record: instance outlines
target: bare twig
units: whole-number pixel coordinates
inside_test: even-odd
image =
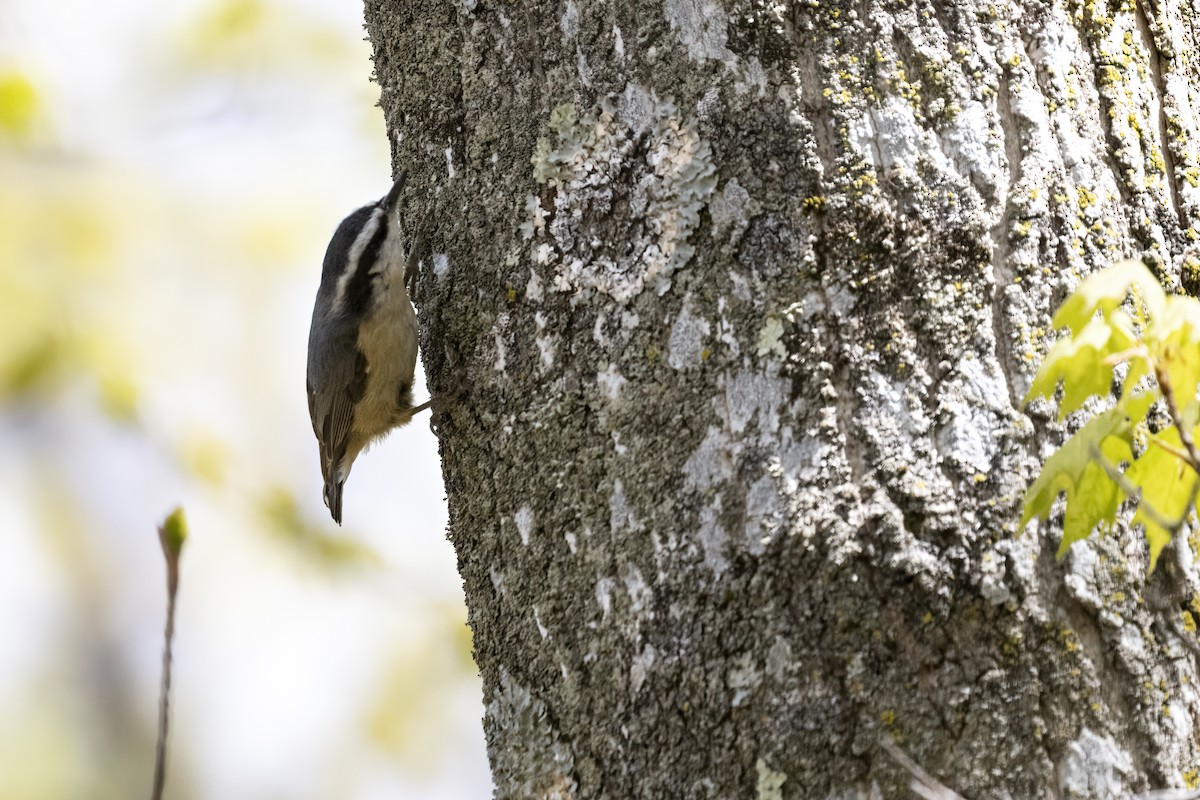
[[[157,530],[167,566],[167,609],[159,702],[158,729],[152,796],[152,800],[161,800],[165,784],[167,745],[169,725],[169,704],[171,685],[172,650],[176,601],[179,579],[179,557],[187,534],[186,525],[182,509],[177,507]]]
[[[1133,347],[1126,350],[1111,354],[1101,361],[1103,364],[1111,366],[1138,358],[1145,358],[1149,363],[1149,351],[1145,344],[1140,342]]]
[[[1158,438],[1151,438],[1150,443],[1175,456],[1186,463],[1188,462],[1189,458],[1188,454],[1182,450],[1164,442]]]
[[[1161,789],[1132,796],[1132,800],[1200,800],[1200,789]]]
[[[164,635],[165,642],[162,660],[162,675],[160,689],[158,724],[153,790],[152,800],[161,800],[165,784],[166,750],[169,728],[169,700],[171,685],[172,647],[174,627],[175,604],[177,581],[169,581],[166,625]]]
[[[1191,431],[1185,424],[1181,411],[1176,402],[1172,385],[1167,370],[1155,362],[1154,367],[1155,375],[1173,423],[1178,432],[1181,441],[1187,454],[1185,461],[1196,473],[1200,474],[1200,452],[1197,448]]]
[[[963,796],[943,784],[927,772],[915,762],[893,742],[891,738],[885,735],[880,740],[880,747],[900,766],[913,777],[909,787],[913,792],[926,800],[966,800]],[[1131,796],[1131,800],[1200,800],[1200,789],[1169,788],[1151,791]]]
[[[899,765],[913,777],[909,787],[912,791],[926,800],[966,800],[962,796],[947,787],[927,772],[915,762],[894,743],[887,735],[880,738],[880,746]]]

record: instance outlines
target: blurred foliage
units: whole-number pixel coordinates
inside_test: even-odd
[[[10,141],[18,143],[28,143],[32,138],[41,118],[41,105],[38,92],[32,81],[19,71],[0,71],[0,133]]]
[[[71,726],[71,714],[62,705],[64,699],[60,692],[53,691],[57,681],[43,680],[42,685],[30,687],[30,698],[36,697],[38,702],[24,702],[8,713],[4,725],[0,725],[0,751],[5,757],[5,767],[0,772],[0,797],[28,800],[57,800],[85,795],[89,783],[86,766],[78,749],[79,741]]]
[[[198,429],[189,432],[179,446],[179,453],[182,467],[195,478],[213,488],[219,489],[225,483],[231,454],[228,447],[218,439],[216,435],[210,432]]]
[[[136,391],[123,349],[107,319],[113,310],[98,307],[91,299],[104,294],[106,282],[112,279],[120,238],[127,226],[92,191],[86,179],[57,163],[19,162],[17,152],[0,152],[0,168],[8,179],[0,184],[0,239],[0,401],[57,393],[70,378],[82,378],[93,384],[104,409],[120,419],[132,417]]]
[[[37,479],[32,502],[44,543],[65,575],[61,585],[74,612],[69,626],[45,632],[56,645],[41,654],[34,673],[14,705],[5,705],[0,724],[0,799],[58,800],[78,797],[113,800],[139,795],[146,786],[153,757],[153,723],[148,702],[139,693],[140,687],[132,673],[128,654],[118,646],[113,628],[113,610],[122,580],[104,567],[104,543],[89,535],[88,518],[50,460],[40,458],[28,466]],[[185,787],[175,797],[194,796]]]
[[[320,65],[342,65],[353,45],[321,21],[293,6],[259,0],[217,0],[204,9],[180,34],[181,45],[178,54],[185,68],[204,71],[236,71],[274,67],[291,71],[312,69]]]
[[[371,738],[378,746],[402,761],[412,770],[427,773],[436,769],[438,757],[443,754],[440,742],[444,740],[444,731],[456,688],[464,671],[474,671],[470,629],[463,623],[461,605],[430,608],[428,615],[434,622],[417,646],[398,650],[391,655],[378,698],[371,705],[367,725]]]
[[[102,108],[103,122],[132,115],[112,128],[146,138],[105,144],[85,111],[72,107],[74,82],[56,82],[33,58],[22,59],[19,47],[0,61],[0,466],[15,464],[23,484],[9,485],[4,496],[26,515],[16,525],[16,537],[36,538],[36,557],[46,560],[53,592],[30,678],[13,698],[0,692],[0,800],[102,799],[140,796],[148,788],[154,743],[153,695],[144,684],[147,655],[125,615],[131,602],[143,614],[152,658],[158,642],[159,606],[138,594],[144,534],[122,541],[123,513],[151,524],[161,509],[144,507],[149,501],[129,462],[184,488],[190,513],[238,521],[243,529],[277,545],[285,573],[298,564],[308,571],[384,576],[383,559],[354,532],[340,531],[324,515],[318,499],[306,506],[298,500],[299,476],[316,474],[315,445],[305,424],[296,431],[314,449],[312,463],[295,464],[263,445],[258,430],[280,414],[272,392],[289,374],[251,345],[267,341],[276,317],[252,313],[297,290],[299,263],[319,270],[321,238],[330,215],[325,193],[297,191],[260,175],[267,196],[254,196],[255,180],[203,173],[191,165],[189,147],[224,148],[232,130],[284,111],[247,152],[267,152],[317,104],[327,113],[347,115],[361,139],[331,148],[331,159],[345,159],[347,150],[377,153],[384,172],[388,150],[366,48],[357,31],[330,26],[314,7],[284,0],[199,0],[184,21],[165,15],[148,19],[138,47],[103,40],[105,66],[119,65],[134,79],[111,95],[85,98]],[[455,602],[435,612],[435,621],[421,626],[422,646],[398,648],[396,631],[380,631],[380,647],[390,661],[378,698],[355,714],[371,743],[412,767],[427,765],[436,747],[445,747],[450,721],[444,707],[474,677],[464,608]],[[173,743],[169,797],[201,796],[193,779],[198,759],[186,734]],[[204,605],[205,583],[184,578],[181,611]],[[309,182],[346,171],[343,163],[301,165]],[[187,569],[201,569],[210,525],[191,543]],[[238,101],[217,106],[194,100],[212,87]],[[235,567],[246,564],[246,552],[220,552]],[[75,70],[92,69],[91,55],[81,52]],[[253,563],[255,579],[280,565]],[[81,444],[78,431],[111,438]],[[186,651],[187,619],[180,619],[181,653]],[[55,49],[51,60],[60,61],[76,54]],[[83,452],[84,447],[111,446],[114,452]]]
[[[318,523],[305,517],[299,506],[293,493],[281,486],[266,492],[260,502],[259,509],[264,527],[289,546],[289,551],[303,557],[309,564],[323,568],[339,568],[363,566],[377,566],[382,562],[374,550],[357,539],[347,535],[331,534],[325,521]]]

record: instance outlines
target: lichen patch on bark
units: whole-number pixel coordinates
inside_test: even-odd
[[[551,113],[548,134],[540,139],[532,158],[534,179],[546,185],[552,196],[553,216],[547,227],[548,246],[535,250],[538,264],[551,270],[554,289],[583,295],[595,290],[625,304],[648,286],[661,295],[669,289],[671,276],[691,259],[694,249],[690,239],[700,223],[700,215],[717,185],[709,146],[674,105],[631,83],[621,96],[605,98],[600,107],[580,113],[573,104],[560,105]],[[639,225],[619,232],[604,223],[609,214],[625,209],[635,213]]]
[[[881,735],[901,741],[923,766],[969,797],[1099,796],[1181,784],[1200,755],[1196,626],[1200,619],[1200,579],[1186,542],[1147,580],[1143,539],[1124,531],[1077,545],[1059,565],[1055,529],[1015,531],[1023,488],[1062,434],[1044,408],[1020,405],[1034,367],[1050,341],[1049,311],[1082,276],[1120,256],[1140,253],[1170,281],[1197,228],[1200,140],[1189,87],[1200,86],[1192,13],[1185,4],[848,2],[661,0],[416,8],[396,0],[370,0],[368,20],[397,161],[436,215],[432,272],[421,277],[422,354],[434,394],[456,399],[437,419],[454,541],[468,599],[498,796],[860,798],[900,795],[908,779],[876,746]]]

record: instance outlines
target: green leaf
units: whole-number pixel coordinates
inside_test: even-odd
[[[1149,364],[1145,358],[1138,357],[1132,358],[1127,362],[1128,368],[1122,387],[1121,393],[1122,397],[1130,396],[1134,391],[1138,383],[1150,373]],[[1154,384],[1153,391],[1157,392],[1157,384]]]
[[[1186,296],[1167,297],[1150,272],[1139,262],[1127,261],[1088,277],[1062,305],[1052,321],[1055,327],[1069,327],[1070,334],[1054,344],[1034,379],[1027,398],[1052,396],[1063,382],[1060,417],[1078,409],[1090,396],[1108,393],[1116,360],[1129,363],[1116,407],[1091,419],[1046,462],[1041,474],[1026,494],[1022,526],[1035,516],[1046,519],[1059,494],[1066,493],[1063,537],[1059,555],[1102,523],[1112,523],[1122,499],[1131,495],[1139,498],[1132,524],[1144,527],[1152,572],[1164,546],[1192,514],[1200,478],[1182,450],[1178,428],[1172,427],[1153,437],[1139,459],[1133,460],[1132,444],[1135,431],[1145,430],[1145,417],[1154,402],[1170,395],[1172,416],[1186,430],[1196,429],[1200,414],[1200,303]],[[1151,373],[1158,381],[1151,389],[1134,394],[1139,384]],[[1132,317],[1119,307],[1132,295]],[[1123,474],[1117,474],[1123,464],[1130,464]]]
[[[1147,331],[1148,344],[1155,362],[1166,374],[1176,402],[1189,426],[1197,423],[1195,403],[1200,376],[1200,303],[1189,297],[1173,296],[1168,299],[1163,313]]]
[[[1059,493],[1066,493],[1063,540],[1059,550],[1060,557],[1073,542],[1087,537],[1100,522],[1112,522],[1123,496],[1119,487],[1093,458],[1094,447],[1098,449],[1111,464],[1132,461],[1132,427],[1127,409],[1118,406],[1099,415],[1085,425],[1048,459],[1038,478],[1026,493],[1021,527],[1035,517],[1046,519]],[[1140,411],[1140,405],[1144,400],[1136,399],[1130,402],[1135,412]]]
[[[1109,356],[1129,349],[1136,343],[1120,325],[1112,325],[1107,319],[1093,318],[1075,334],[1058,340],[1047,355],[1034,380],[1024,402],[1037,397],[1052,398],[1061,380],[1065,389],[1059,411],[1060,419],[1078,408],[1091,396],[1108,394],[1111,389],[1113,365],[1105,362]]]
[[[1118,409],[1123,410],[1132,429],[1135,429],[1144,422],[1151,408],[1161,397],[1156,386],[1140,393],[1123,395],[1116,405]]]
[[[1161,313],[1165,302],[1165,294],[1156,279],[1141,262],[1127,259],[1111,267],[1088,276],[1064,302],[1055,315],[1052,322],[1054,328],[1069,327],[1073,334],[1078,334],[1092,319],[1098,308],[1105,316],[1122,303],[1131,291],[1135,290],[1152,318]]]
[[[1171,332],[1188,327],[1194,330],[1200,330],[1200,301],[1184,295],[1173,295],[1166,298],[1158,314],[1152,319],[1152,323],[1147,330],[1147,339],[1166,339]]]
[[[1093,460],[1086,464],[1073,488],[1067,488],[1067,500],[1064,512],[1063,535],[1056,557],[1062,558],[1073,543],[1087,538],[1099,524],[1106,523],[1110,527],[1115,519],[1116,512],[1124,497],[1119,487],[1102,467]]]
[[[1133,463],[1125,473],[1126,478],[1141,489],[1140,500],[1132,524],[1143,524],[1150,552],[1150,571],[1154,568],[1161,550],[1170,540],[1178,524],[1172,529],[1163,526],[1162,521],[1182,523],[1189,510],[1197,478],[1196,473],[1174,452],[1183,449],[1178,430],[1172,426],[1151,439],[1145,453]],[[1158,516],[1146,509],[1148,504]]]

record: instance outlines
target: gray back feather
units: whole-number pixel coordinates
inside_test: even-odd
[[[353,422],[353,409],[365,392],[367,377],[365,356],[357,349],[357,326],[343,314],[323,318],[314,312],[310,338],[307,377],[309,409],[314,431],[320,445],[323,476],[328,480],[331,476],[330,471],[337,466],[345,455]],[[320,336],[324,346],[314,348],[314,341]],[[333,289],[322,285],[321,292]]]

